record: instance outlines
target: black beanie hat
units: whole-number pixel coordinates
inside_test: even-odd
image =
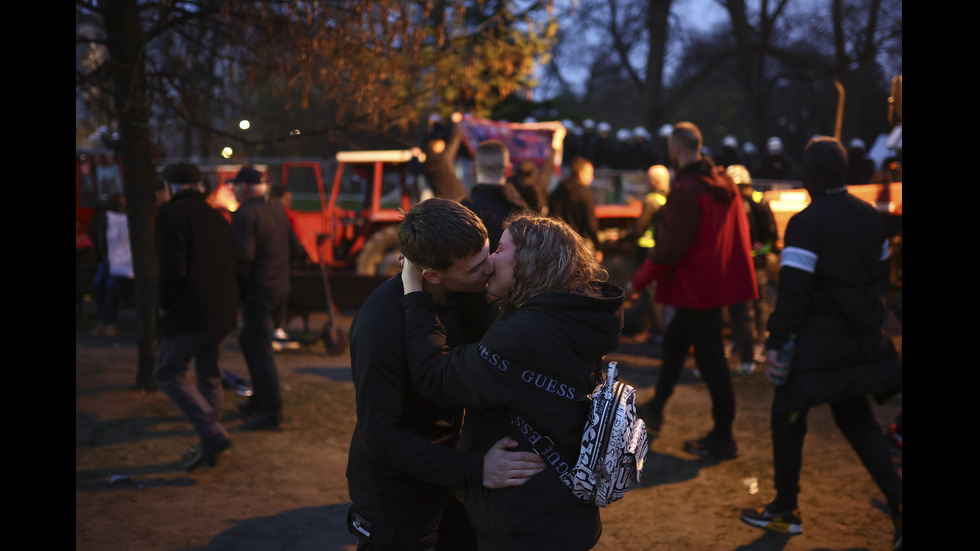
[[[196,184],[201,182],[201,173],[197,166],[191,164],[179,163],[166,166],[162,174],[163,179],[170,184],[186,185]]]
[[[847,154],[842,144],[834,137],[819,136],[810,140],[804,151],[802,163],[802,176],[804,187],[812,194],[816,192],[824,193],[828,190],[843,188],[845,184],[845,177],[847,166]]]
[[[262,183],[262,174],[253,168],[245,166],[241,168],[232,181],[234,183],[257,184]]]

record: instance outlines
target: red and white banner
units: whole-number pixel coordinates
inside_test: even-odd
[[[465,115],[458,124],[464,143],[472,156],[478,144],[485,140],[498,140],[504,143],[510,154],[510,159],[513,166],[519,165],[522,161],[531,160],[541,169],[551,164],[550,170],[560,171],[562,159],[562,145],[567,129],[559,122],[518,123],[485,119]]]

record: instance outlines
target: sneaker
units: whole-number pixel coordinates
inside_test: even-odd
[[[739,376],[749,377],[753,375],[755,368],[754,363],[750,362],[744,362],[737,366],[735,371]]]
[[[696,455],[718,459],[734,459],[737,455],[737,447],[735,441],[731,439],[723,439],[710,435],[696,440],[689,440],[685,441],[684,446],[685,451]]]
[[[793,535],[797,535],[802,533],[802,523],[800,510],[796,509],[792,511],[780,511],[775,509],[774,502],[765,506],[754,509],[743,509],[741,516],[741,520],[746,523],[753,526],[777,532]]]
[[[216,465],[218,455],[230,448],[231,444],[229,440],[224,436],[220,436],[197,445],[192,446],[185,452],[181,458],[181,464],[186,470],[191,471],[203,466],[207,466],[212,467]]]

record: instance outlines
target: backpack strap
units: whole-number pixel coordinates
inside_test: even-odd
[[[520,433],[529,444],[534,452],[543,458],[556,472],[564,483],[570,487],[572,482],[572,471],[575,465],[567,460],[559,451],[555,442],[548,436],[539,432],[523,417],[510,412],[511,423],[518,427]]]

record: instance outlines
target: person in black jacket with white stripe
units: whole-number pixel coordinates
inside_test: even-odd
[[[902,481],[892,462],[885,435],[876,422],[867,394],[881,399],[901,391],[902,377],[901,362],[891,340],[882,333],[885,311],[884,294],[889,281],[889,251],[884,219],[871,205],[849,193],[844,183],[848,156],[838,140],[821,136],[809,142],[802,158],[803,180],[812,202],[788,222],[782,251],[777,300],[768,324],[767,376],[777,384],[771,414],[776,498],[763,508],[743,510],[742,520],[755,526],[793,534],[802,533],[802,522],[797,500],[808,409],[819,404],[829,404],[834,420],[886,498],[896,527],[896,549],[901,547]],[[793,339],[795,351],[790,362],[779,361],[779,352]]]

